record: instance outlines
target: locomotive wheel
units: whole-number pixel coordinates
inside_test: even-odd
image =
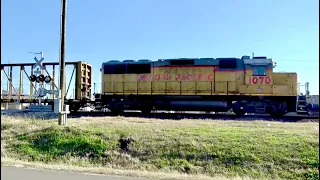
[[[278,118],[282,117],[285,113],[283,113],[280,111],[274,111],[276,112],[272,112],[270,113],[271,117]]]
[[[143,114],[150,114],[151,113],[151,109],[142,109],[141,112]]]
[[[246,112],[243,110],[239,109],[239,110],[233,112],[238,116],[244,116]]]
[[[122,114],[124,110],[123,105],[120,103],[117,103],[113,104],[110,108],[111,114],[114,116],[118,116]]]
[[[112,116],[118,116],[122,114],[123,113],[123,109],[117,108],[119,109],[112,109],[114,108],[110,109]]]
[[[81,105],[76,103],[72,103],[68,102],[70,103],[69,106],[70,113],[74,113],[73,114],[77,113],[81,106]]]
[[[287,113],[286,104],[280,103],[281,104],[276,104],[272,106],[272,111],[270,113],[271,116],[274,117],[279,117],[277,118],[281,117]]]
[[[270,116],[275,118],[279,118],[283,116],[281,113],[277,112],[272,112],[274,113],[270,113]]]
[[[118,116],[122,114],[124,112],[122,111],[118,109],[119,110],[111,110],[111,114],[114,116]]]
[[[246,112],[242,109],[241,108],[240,103],[234,103],[232,108],[233,112],[237,115],[235,116],[241,116],[245,115]]]

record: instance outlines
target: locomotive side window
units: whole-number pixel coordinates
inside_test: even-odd
[[[151,64],[115,64],[111,65],[104,65],[104,74],[146,74],[151,73]]]
[[[128,67],[126,73],[129,74],[146,74],[151,73],[151,64],[128,64],[127,67]]]
[[[233,59],[229,58],[231,59],[220,59],[219,62],[219,68],[222,69],[230,69],[237,68],[237,60],[235,59]]]
[[[253,66],[253,76],[265,76],[266,74],[266,67],[264,66]]]
[[[116,64],[114,65],[104,65],[104,74],[124,74],[126,69],[126,68],[125,64]]]
[[[170,63],[170,65],[182,65],[186,66],[190,65],[194,65],[194,60],[171,60]]]

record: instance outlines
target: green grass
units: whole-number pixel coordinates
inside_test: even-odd
[[[68,126],[64,127],[57,126],[57,121],[11,119],[6,116],[2,116],[1,124],[2,146],[1,152],[2,157],[24,161],[48,164],[56,163],[78,167],[106,167],[114,169],[170,173],[174,172],[196,176],[201,175],[209,177],[239,177],[255,179],[318,179],[319,157],[319,123],[289,123],[254,121],[249,122],[241,121],[213,121],[193,120],[171,121],[116,117],[94,118],[83,118],[75,120],[70,120]],[[133,139],[126,152],[119,147],[120,138],[129,138]]]

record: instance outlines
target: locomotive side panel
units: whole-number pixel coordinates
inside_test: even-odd
[[[239,94],[240,92],[240,85],[246,84],[245,83],[245,71],[239,71],[237,72],[236,73],[237,78],[236,85],[236,93]]]
[[[215,94],[220,95],[235,95],[239,94],[239,85],[242,85],[244,81],[244,66],[243,61],[242,59],[234,58],[218,58],[217,60],[219,63],[219,67],[218,65],[215,69],[215,85],[214,90]]]
[[[142,64],[141,69],[139,69],[139,66],[135,66],[138,64],[132,64],[122,63],[117,62],[113,63],[104,63],[102,69],[101,68],[102,74],[102,94],[120,95],[129,94],[127,95],[134,94],[138,94],[139,92],[143,94],[151,92],[151,83],[139,82],[138,84],[137,78],[137,74],[144,78],[150,77],[151,69],[149,64],[149,67],[145,67],[146,63]],[[131,67],[130,65],[135,65]]]
[[[105,74],[104,75],[103,70],[102,68],[101,79],[102,80],[101,84],[102,82],[101,87],[102,85],[101,89],[101,93],[111,92],[111,88],[110,84],[111,80],[111,75],[109,74]]]
[[[242,94],[255,96],[259,95],[260,96],[271,96],[272,94],[272,86],[255,85],[240,85],[239,88],[239,92]]]
[[[135,94],[137,91],[138,85],[137,87],[136,78],[135,74],[124,74],[123,84],[124,86],[123,91],[128,94]]]
[[[213,85],[214,76],[213,67],[207,66],[200,66],[202,67],[194,66],[189,66],[185,67],[181,66],[174,66],[162,67],[156,66],[152,68],[153,70],[153,77],[152,81],[153,87],[153,94],[180,95],[190,95],[210,93]]]
[[[273,73],[273,79],[275,86],[274,84],[273,94],[276,95],[280,95],[297,96],[298,94],[297,88],[298,86],[298,78],[296,73]]]
[[[214,92],[221,94],[233,93],[237,93],[237,72],[231,71],[216,71],[215,74],[215,85]]]

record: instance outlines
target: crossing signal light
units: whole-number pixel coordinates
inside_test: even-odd
[[[50,76],[46,76],[44,79],[44,80],[46,83],[50,83],[52,79]]]
[[[40,83],[39,76],[36,78],[36,82],[39,83]]]
[[[50,83],[52,79],[50,76],[45,76],[41,74],[42,75],[40,75],[37,77],[36,75],[32,75],[28,78],[33,82],[38,82],[36,83],[43,82]]]
[[[41,75],[38,76],[39,82],[44,82],[45,78],[45,76],[41,74]]]
[[[29,77],[32,82],[35,82],[37,79],[38,78],[34,75],[32,75]]]

